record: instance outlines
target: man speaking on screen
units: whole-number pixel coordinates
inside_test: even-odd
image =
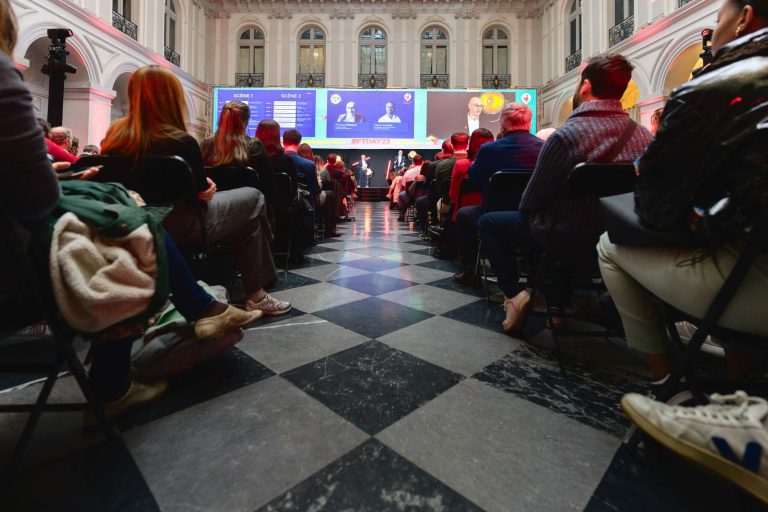
[[[378,123],[401,123],[400,117],[395,114],[395,105],[391,102],[386,102],[385,109],[386,113],[378,119]]]
[[[336,122],[348,122],[350,123],[365,122],[365,116],[356,112],[356,105],[354,101],[349,101],[346,105],[346,109],[345,113],[340,114]]]

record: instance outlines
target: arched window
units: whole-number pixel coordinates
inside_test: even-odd
[[[245,74],[264,74],[264,35],[258,28],[249,28],[241,32],[238,42],[238,57],[237,72]]]
[[[430,26],[423,31],[421,35],[421,42],[420,65],[422,80],[422,87],[437,87],[448,88],[448,38],[446,32],[441,28],[437,26]]]
[[[167,60],[178,66],[180,65],[180,55],[176,52],[177,48],[177,37],[176,30],[177,18],[176,9],[173,0],[165,0],[164,19],[164,53],[166,60]]]
[[[569,18],[569,30],[570,50],[569,54],[573,54],[582,49],[582,0],[573,0],[570,11]]]
[[[386,34],[382,28],[377,26],[366,27],[361,33],[359,40],[359,74],[368,76],[375,75],[386,75],[387,71],[387,45]]]
[[[298,68],[297,86],[307,86],[322,87],[324,82],[325,64],[325,34],[319,27],[310,27],[301,32],[299,39]],[[323,81],[318,84],[318,80]],[[306,84],[303,80],[307,80]]]
[[[483,75],[509,75],[509,38],[507,32],[503,28],[493,27],[486,30],[483,36],[483,46],[482,63]]]

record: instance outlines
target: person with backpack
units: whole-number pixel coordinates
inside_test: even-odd
[[[693,79],[673,91],[660,120],[656,137],[638,162],[638,178],[634,207],[644,227],[674,235],[688,244],[676,247],[656,247],[613,244],[605,233],[597,246],[602,275],[622,318],[628,345],[644,354],[654,378],[661,384],[675,365],[674,348],[657,307],[649,301],[647,292],[689,315],[702,319],[740,256],[751,227],[761,224],[768,209],[768,16],[768,0],[723,0],[712,40],[714,60]],[[638,394],[627,394],[621,405],[631,420],[652,437],[680,455],[707,467],[768,503],[768,400],[739,391],[731,395],[710,395],[710,404],[693,407],[669,405]],[[760,253],[717,322],[722,327],[762,337],[768,336],[767,302],[768,292],[768,253]],[[739,382],[757,367],[754,360],[727,348],[726,363],[729,376]]]

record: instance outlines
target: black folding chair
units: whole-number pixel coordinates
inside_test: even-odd
[[[580,163],[569,174],[556,205],[549,229],[545,236],[545,244],[538,267],[530,281],[534,287],[531,296],[531,304],[541,289],[553,289],[547,278],[547,272],[556,265],[565,266],[571,273],[570,278],[573,288],[590,291],[596,294],[606,291],[599,269],[595,249],[600,233],[604,231],[604,224],[594,226],[595,240],[579,240],[579,248],[584,248],[585,252],[573,251],[566,251],[561,248],[555,249],[558,236],[558,225],[565,220],[562,205],[578,200],[588,204],[594,203],[595,212],[599,212],[599,198],[617,195],[633,191],[637,177],[633,165],[629,163],[597,164]],[[545,310],[544,315],[553,338],[556,354],[561,372],[565,373],[559,340],[560,337],[623,337],[623,331],[619,320],[602,330],[569,329],[565,327],[557,329],[553,327],[552,314],[547,298],[547,293],[543,293]],[[597,315],[581,314],[570,314],[569,318],[595,322]],[[602,223],[602,218],[596,218],[593,222]],[[598,320],[602,322],[604,318],[598,314]]]
[[[251,187],[261,190],[261,185],[259,175],[252,167],[226,166],[221,166],[217,167],[205,167],[206,175],[212,179],[217,185],[217,189],[223,191],[246,187]]]
[[[699,403],[705,403],[704,395],[701,391],[702,380],[695,374],[694,365],[702,353],[701,349],[708,336],[713,336],[726,350],[732,348],[749,355],[753,360],[765,364],[768,360],[768,337],[754,335],[716,325],[725,311],[760,254],[768,252],[768,215],[763,215],[744,230],[744,242],[738,259],[710,304],[705,314],[700,318],[687,314],[649,293],[650,297],[660,308],[667,332],[677,352],[677,362],[657,393],[656,399],[665,403],[680,391],[683,377],[693,393],[694,399]],[[675,324],[680,321],[686,321],[696,326],[697,330],[686,345],[682,343]],[[640,439],[639,431],[633,427],[625,438],[629,448],[635,448]],[[655,236],[651,231],[643,227],[647,236]],[[659,239],[664,240],[665,234],[661,233]]]
[[[526,187],[533,173],[533,169],[507,169],[498,171],[492,175],[489,182],[487,196],[485,200],[485,212],[506,211],[517,211]],[[481,272],[486,301],[490,301],[489,286],[489,281],[487,269],[488,265],[486,256],[483,252],[481,242],[478,238],[478,246],[475,273]],[[464,180],[461,185],[463,186],[470,180]]]
[[[0,332],[5,333],[1,336],[8,341],[8,334],[39,321],[46,321],[53,337],[53,346],[42,354],[39,345],[33,348],[16,344],[0,347],[0,373],[26,375],[45,375],[45,380],[35,403],[0,404],[0,413],[30,413],[21,435],[6,466],[0,475],[0,509],[7,492],[11,489],[22,459],[43,412],[91,411],[108,441],[119,441],[118,435],[104,413],[103,404],[93,390],[82,365],[72,346],[75,333],[67,324],[56,307],[48,277],[40,271],[24,248],[21,234],[24,230],[0,207],[0,237],[3,246],[11,255],[15,270],[20,279],[19,293],[11,299],[0,301],[4,313]],[[86,399],[85,403],[48,403],[52,389],[58,377],[65,367],[69,369]]]
[[[131,157],[97,155],[81,157],[76,164],[78,168],[101,165],[102,169],[92,177],[90,181],[119,183],[136,192],[150,205],[162,205],[171,206],[182,200],[194,208],[202,238],[202,246],[186,246],[180,248],[194,274],[212,284],[226,283],[228,279],[220,269],[216,269],[214,251],[209,241],[202,202],[197,197],[197,186],[190,165],[180,156],[147,156],[137,161]]]
[[[273,256],[285,256],[287,268],[287,263],[290,258],[293,246],[292,242],[294,237],[293,224],[290,211],[290,206],[293,202],[294,198],[294,189],[291,177],[286,173],[273,173],[275,188],[275,203],[278,209],[277,213],[277,232],[274,244],[273,252]],[[279,243],[279,239],[286,238],[286,248],[283,250],[278,247]]]

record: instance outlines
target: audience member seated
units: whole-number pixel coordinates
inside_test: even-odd
[[[77,162],[78,157],[70,152],[72,137],[71,131],[67,128],[63,127],[50,128],[50,126],[45,120],[45,125],[41,125],[44,131],[47,124],[49,135],[46,137],[45,142],[50,156],[54,162],[68,162],[73,163]]]
[[[477,226],[479,235],[505,297],[504,305],[506,316],[503,326],[505,332],[518,331],[522,325],[531,295],[519,281],[515,256],[516,250],[525,252],[540,249],[544,242],[543,238],[555,208],[559,208],[564,220],[558,224],[555,250],[564,248],[571,252],[583,251],[588,254],[604,228],[598,204],[594,200],[559,203],[558,194],[569,173],[577,163],[614,161],[631,162],[644,151],[651,139],[649,131],[630,120],[620,101],[631,78],[632,66],[622,55],[607,54],[592,57],[583,69],[574,98],[574,110],[563,125],[549,137],[542,150],[530,181],[524,193],[518,212],[494,212],[483,214]],[[550,301],[557,309],[565,306],[563,297],[553,296]],[[631,134],[622,148],[616,147],[626,132]],[[492,143],[481,148],[476,165],[486,150],[498,143]]]
[[[321,205],[319,198],[322,192],[319,183],[314,161],[314,157],[310,146],[306,144],[301,144],[302,137],[300,131],[293,129],[289,129],[284,132],[283,137],[283,144],[285,152],[293,161],[299,178],[306,184],[312,197],[312,201],[316,208]],[[322,206],[322,214],[324,221],[324,237],[338,237],[342,234],[336,231],[336,212],[332,202],[328,202],[326,206]],[[304,157],[299,154],[300,147],[304,146],[305,155],[307,150],[309,158]]]
[[[656,137],[638,162],[639,174],[636,195],[636,211],[646,227],[663,231],[690,233],[690,226],[695,225],[693,206],[709,208],[716,200],[729,196],[736,201],[749,168],[751,175],[763,175],[768,169],[768,146],[763,138],[746,145],[723,160],[725,140],[731,148],[766,118],[768,105],[759,102],[768,92],[767,84],[757,85],[768,70],[768,30],[758,30],[768,25],[768,13],[760,16],[756,7],[742,10],[736,0],[725,0],[720,11],[720,19],[713,37],[714,60],[700,76],[675,90],[664,110]],[[647,301],[643,290],[648,290],[673,306],[701,318],[739,255],[739,239],[729,240],[722,246],[700,249],[615,246],[604,234],[597,249],[603,276],[621,315],[629,345],[645,355],[655,379],[666,377],[674,361],[674,352],[656,308]],[[763,336],[768,336],[768,321],[762,312],[768,287],[768,255],[761,255],[754,269],[741,286],[720,320],[722,326]],[[765,187],[754,181],[750,195],[758,211],[746,206],[742,214],[746,217],[765,211]]]
[[[6,184],[0,192],[0,204],[21,229],[34,233],[46,229],[43,220],[53,213],[58,205],[61,192],[56,174],[48,158],[43,134],[34,115],[32,99],[11,59],[15,38],[15,23],[7,0],[0,0],[0,19],[9,23],[0,33],[0,109],[4,114],[6,122],[0,124],[0,147],[9,160]],[[96,393],[104,401],[108,415],[113,417],[159,396],[165,389],[165,383],[149,385],[131,381],[129,373],[131,348],[134,338],[130,337],[93,345],[90,378]],[[263,314],[259,311],[248,313],[217,302],[197,285],[169,237],[165,235],[164,239],[168,260],[170,279],[171,298],[188,321],[196,321],[195,330],[199,337],[207,339],[255,320]],[[28,309],[34,302],[27,298],[31,291],[20,287],[18,269],[10,263],[10,246],[0,253],[0,268],[5,269],[0,275],[0,303],[7,304],[9,300],[24,304]],[[27,309],[31,321],[39,320],[38,313]],[[97,169],[90,169],[83,177],[88,178]],[[66,168],[69,164],[57,163],[55,167]],[[29,247],[30,252],[34,252],[36,247]]]
[[[436,203],[439,198],[437,188],[434,183],[437,165],[441,160],[453,157],[453,146],[449,139],[445,139],[442,144],[441,151],[435,155],[435,159],[427,164],[423,164],[421,173],[424,177],[424,185],[426,194],[416,199],[415,204],[418,222],[422,230],[421,238],[427,240],[430,238],[425,234],[428,227],[428,212],[431,212],[433,221],[436,221],[437,217]]]
[[[482,188],[482,197],[486,198],[491,175],[503,169],[532,169],[535,165],[544,142],[530,133],[532,112],[528,106],[520,103],[512,103],[502,111],[499,139],[480,148],[474,161],[468,169],[468,178]],[[479,277],[476,273],[475,267],[477,256],[477,221],[485,211],[483,204],[459,209],[456,215],[456,224],[460,262],[464,268],[463,272],[454,275],[454,282],[468,286],[476,286],[479,282]]]
[[[652,229],[676,232],[703,242],[701,249],[617,246],[604,233],[597,248],[603,275],[621,315],[628,344],[644,354],[655,379],[664,379],[674,363],[674,352],[657,309],[647,301],[646,289],[683,312],[702,318],[739,256],[742,241],[737,228],[720,244],[711,243],[693,212],[694,207],[707,208],[725,196],[730,198],[728,209],[738,209],[738,216],[730,216],[730,221],[745,227],[767,211],[765,177],[768,170],[768,143],[764,128],[757,130],[768,114],[768,0],[723,0],[712,40],[713,61],[697,77],[674,90],[662,114],[655,139],[639,161],[635,208],[643,223]],[[739,485],[768,504],[768,402],[740,391],[730,396],[710,395],[711,404],[697,407],[671,406],[637,394],[625,395],[622,408],[641,429],[683,457],[696,462]],[[765,337],[768,333],[765,305],[768,287],[768,254],[761,253],[718,321],[724,327]],[[731,349],[725,352],[730,376],[740,380],[756,363]]]
[[[82,154],[85,155],[90,155],[94,156],[99,154],[99,149],[97,146],[93,145],[85,145],[83,149]]]
[[[423,158],[418,154],[414,156],[413,162],[413,166],[408,169],[400,179],[401,183],[400,187],[401,191],[398,196],[398,210],[399,214],[398,219],[400,221],[405,221],[404,216],[406,211],[413,203],[415,199],[415,195],[410,193],[409,188],[415,180],[419,179],[424,180],[424,177],[420,175],[423,162]]]
[[[221,243],[231,249],[243,278],[246,294],[245,309],[250,311],[258,309],[268,315],[277,315],[289,312],[290,303],[275,300],[264,289],[278,277],[269,246],[272,234],[266,215],[266,204],[262,193],[253,188],[241,188],[217,193],[216,184],[206,176],[199,145],[195,139],[186,132],[184,114],[187,110],[181,84],[171,72],[160,66],[153,65],[139,68],[131,77],[128,85],[129,111],[127,116],[116,121],[111,125],[102,144],[102,154],[140,158],[144,155],[175,155],[185,159],[193,171],[198,187],[198,198],[204,202],[204,214],[210,243]],[[178,245],[198,245],[202,243],[202,234],[199,230],[196,207],[180,201],[164,220],[164,226]]]
[[[276,121],[269,119],[263,119],[257,126],[255,134],[257,140],[261,142],[264,147],[271,166],[271,170],[273,174],[282,173],[288,174],[291,179],[292,187],[292,197],[295,197],[298,183],[298,178],[295,165],[290,157],[286,155],[281,144],[280,135],[280,126]]]
[[[463,136],[461,141],[463,148],[454,153],[456,161],[453,167],[450,180],[449,196],[452,207],[452,216],[451,221],[455,222],[459,209],[466,206],[480,205],[482,202],[482,194],[479,190],[476,192],[470,192],[461,197],[460,192],[463,180],[468,179],[468,171],[469,167],[474,161],[480,147],[483,145],[494,141],[494,136],[490,131],[484,128],[478,128],[470,136],[468,146],[466,140]],[[458,132],[465,136],[464,132]]]
[[[220,114],[218,128],[214,135],[203,140],[201,144],[204,166],[209,167],[208,176],[217,184],[217,189],[222,191],[245,187],[259,188],[268,203],[272,201],[273,188],[274,188],[270,162],[263,145],[258,139],[250,138],[245,134],[250,116],[250,110],[247,104],[237,101],[230,101],[225,103]],[[250,167],[253,171],[245,168]]]

